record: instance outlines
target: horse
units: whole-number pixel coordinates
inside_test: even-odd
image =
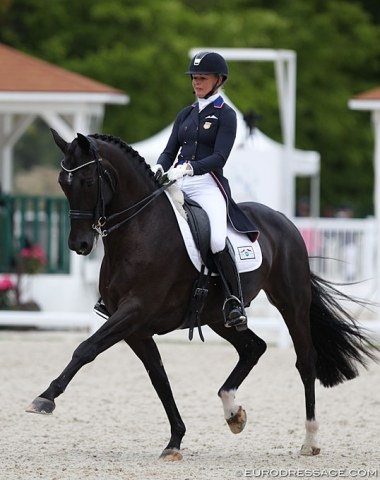
[[[69,144],[56,131],[52,130],[54,141],[64,155],[59,176],[59,183],[69,203],[70,227],[68,247],[80,255],[89,255],[99,236],[103,237],[104,253],[99,278],[99,291],[111,315],[99,329],[76,348],[68,365],[30,405],[25,411],[50,415],[55,407],[55,399],[62,394],[79,369],[119,341],[125,341],[142,362],[164,407],[171,429],[170,440],[158,458],[165,461],[182,460],[181,443],[186,429],[175,402],[170,385],[154,337],[183,327],[194,283],[200,275],[189,259],[173,210],[162,183],[156,178],[147,162],[130,146],[122,140],[111,135],[95,134],[86,136],[79,133]],[[301,455],[317,455],[321,451],[317,440],[318,424],[315,413],[315,382],[317,378],[324,387],[331,387],[358,376],[360,366],[366,366],[369,360],[375,360],[378,349],[349,312],[341,304],[339,296],[354,302],[358,300],[341,293],[331,282],[325,281],[310,270],[308,254],[302,237],[295,225],[283,214],[259,203],[246,202],[239,205],[260,230],[259,240],[263,259],[258,270],[241,274],[242,291],[245,305],[249,305],[262,289],[281,314],[291,337],[296,355],[296,367],[303,382],[306,408],[305,435],[300,451]],[[234,434],[242,432],[246,423],[246,411],[236,400],[236,391],[266,350],[267,344],[250,329],[228,328],[224,325],[222,311],[224,296],[219,278],[215,275],[210,283],[208,295],[200,321],[233,346],[238,354],[238,362],[218,392],[226,421]]]

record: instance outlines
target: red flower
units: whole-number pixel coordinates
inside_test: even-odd
[[[21,259],[21,263],[26,273],[36,273],[39,271],[45,266],[47,262],[45,254],[42,248],[38,245],[34,245],[28,248],[23,248],[20,253]]]
[[[0,279],[0,291],[4,292],[7,291],[12,290],[14,287],[14,285],[10,277],[9,276],[5,276]]]

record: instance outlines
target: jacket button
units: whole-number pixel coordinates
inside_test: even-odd
[[[195,141],[196,146],[198,143],[198,141]]]
[[[195,160],[195,155],[192,155],[191,159],[194,160]]]

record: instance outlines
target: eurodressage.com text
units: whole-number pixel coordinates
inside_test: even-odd
[[[290,468],[288,469],[264,468],[258,469],[245,469],[237,471],[237,477],[276,478],[288,478],[286,477],[295,478],[378,478],[379,474],[378,469],[296,469]]]

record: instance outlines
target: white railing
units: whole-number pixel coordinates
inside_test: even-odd
[[[375,277],[376,241],[375,221],[373,218],[361,219],[296,217],[293,221],[303,236],[310,258],[310,264],[313,271],[327,280],[337,282],[343,282],[360,281]],[[103,247],[100,241],[96,248],[89,257],[85,258],[85,280],[90,283],[96,281],[103,253]]]
[[[374,218],[362,219],[328,218],[296,218],[294,222],[300,231],[305,241],[310,258],[310,265],[314,272],[330,281],[344,282],[360,281],[376,277],[376,235],[375,222]]]

